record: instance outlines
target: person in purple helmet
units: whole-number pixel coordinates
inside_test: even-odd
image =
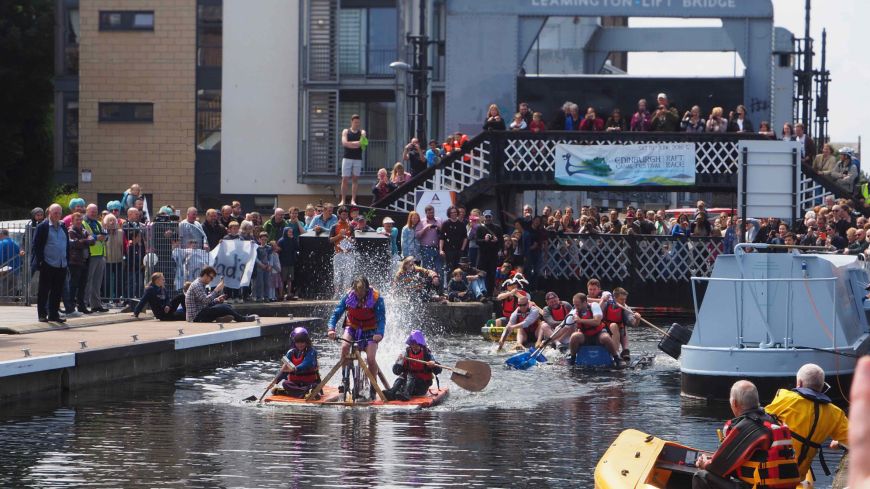
[[[312,345],[308,330],[303,327],[297,327],[292,332],[291,339],[293,346],[285,355],[286,361],[282,367],[277,388],[273,391],[277,394],[282,394],[298,398],[302,398],[321,381],[316,349]]]
[[[395,381],[392,388],[383,392],[388,400],[408,401],[410,398],[424,395],[432,384],[433,376],[441,373],[442,369],[437,365],[433,356],[427,345],[425,337],[421,330],[413,330],[406,341],[407,346],[406,351],[398,356],[397,360],[393,367],[393,374],[400,376]]]

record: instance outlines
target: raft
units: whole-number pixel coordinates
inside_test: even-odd
[[[574,367],[582,369],[599,370],[604,370],[617,369],[614,364],[612,357],[605,347],[596,345],[594,346],[581,346],[576,357]],[[642,352],[633,356],[632,360],[624,365],[622,369],[641,369],[646,368],[652,365],[654,361],[655,355],[649,353]]]
[[[264,402],[293,406],[299,406],[303,405],[310,406],[370,407],[372,408],[406,410],[415,410],[433,407],[443,402],[448,396],[449,388],[430,389],[426,395],[414,397],[407,401],[359,401],[355,402],[343,401],[337,387],[325,386],[320,400],[307,400],[279,394],[273,394],[265,398]]]
[[[691,489],[693,475],[699,470],[694,464],[700,454],[712,455],[710,453],[658,438],[633,429],[629,429],[622,432],[607,450],[596,466],[594,473],[594,489]],[[795,487],[804,489],[813,487],[808,473],[807,480]]]
[[[337,387],[331,386],[323,386],[321,397],[319,400],[305,400],[304,398],[300,398],[279,394],[271,394],[264,399],[264,402],[269,403],[291,404],[300,405],[323,405],[329,402],[338,401],[341,397]]]
[[[485,340],[496,342],[500,340],[505,328],[501,327],[495,325],[493,320],[489,320],[481,329],[481,334]],[[516,329],[507,335],[506,341],[516,342],[517,337]]]
[[[629,429],[622,432],[610,446],[596,466],[594,473],[595,489],[602,489],[690,489],[692,485],[692,477],[698,469],[694,466],[694,462],[702,452],[696,449],[664,440],[633,429]]]

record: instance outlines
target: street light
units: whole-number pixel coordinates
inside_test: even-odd
[[[403,61],[394,61],[389,64],[389,67],[397,71],[411,71],[412,67],[407,63]]]

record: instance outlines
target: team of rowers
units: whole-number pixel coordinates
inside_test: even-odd
[[[572,304],[561,300],[555,292],[549,291],[545,296],[546,306],[541,308],[532,301],[530,295],[524,288],[528,283],[521,274],[517,274],[503,282],[504,291],[497,296],[502,308],[502,317],[496,320],[496,327],[506,327],[499,343],[500,350],[506,339],[515,329],[516,333],[516,349],[520,350],[533,346],[540,349],[548,337],[558,347],[567,347],[570,353],[569,365],[576,363],[576,356],[581,346],[599,345],[605,347],[613,357],[615,365],[620,367],[631,359],[625,325],[636,325],[642,316],[626,307],[628,292],[619,286],[613,292],[603,291],[599,280],[594,278],[587,281],[587,293],[576,293],[572,298]]]

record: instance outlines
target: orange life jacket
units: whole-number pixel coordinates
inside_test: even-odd
[[[502,301],[502,316],[509,319],[514,310],[517,309],[518,298],[512,294],[510,297]],[[519,294],[528,296],[527,292],[520,290]]]
[[[360,328],[365,331],[374,330],[377,328],[377,317],[374,308],[368,308],[360,301],[359,307],[346,307],[347,315],[345,326],[354,329]],[[373,290],[373,301],[376,303],[379,297],[378,291]]]
[[[287,379],[295,383],[304,384],[313,384],[319,382],[319,367],[316,361],[314,367],[305,371],[295,371],[288,374]],[[290,356],[290,360],[293,365],[298,367],[303,361],[308,350],[307,348],[302,351],[297,351],[294,349]]]
[[[556,308],[548,308],[553,319],[560,322],[564,320],[567,316],[570,311],[565,305],[560,302],[559,306]]]
[[[405,371],[417,378],[424,381],[430,381],[434,378],[432,372],[427,371],[427,366],[424,364],[407,360],[407,358],[423,361],[425,361],[426,352],[424,348],[420,349],[419,353],[414,354],[409,346],[406,350],[405,355],[406,359],[404,362],[404,367]]]
[[[620,328],[623,327],[624,318],[623,311],[619,306],[612,302],[608,302],[602,306],[603,318],[603,322],[605,323],[605,327],[612,323],[616,323]]]
[[[739,479],[757,489],[779,489],[794,488],[801,480],[788,426],[775,420],[772,422],[753,413],[750,413],[727,422],[723,431],[726,436],[731,429],[746,430],[754,424],[763,431],[763,440],[752,445],[754,450],[747,460],[738,467],[734,473]]]

